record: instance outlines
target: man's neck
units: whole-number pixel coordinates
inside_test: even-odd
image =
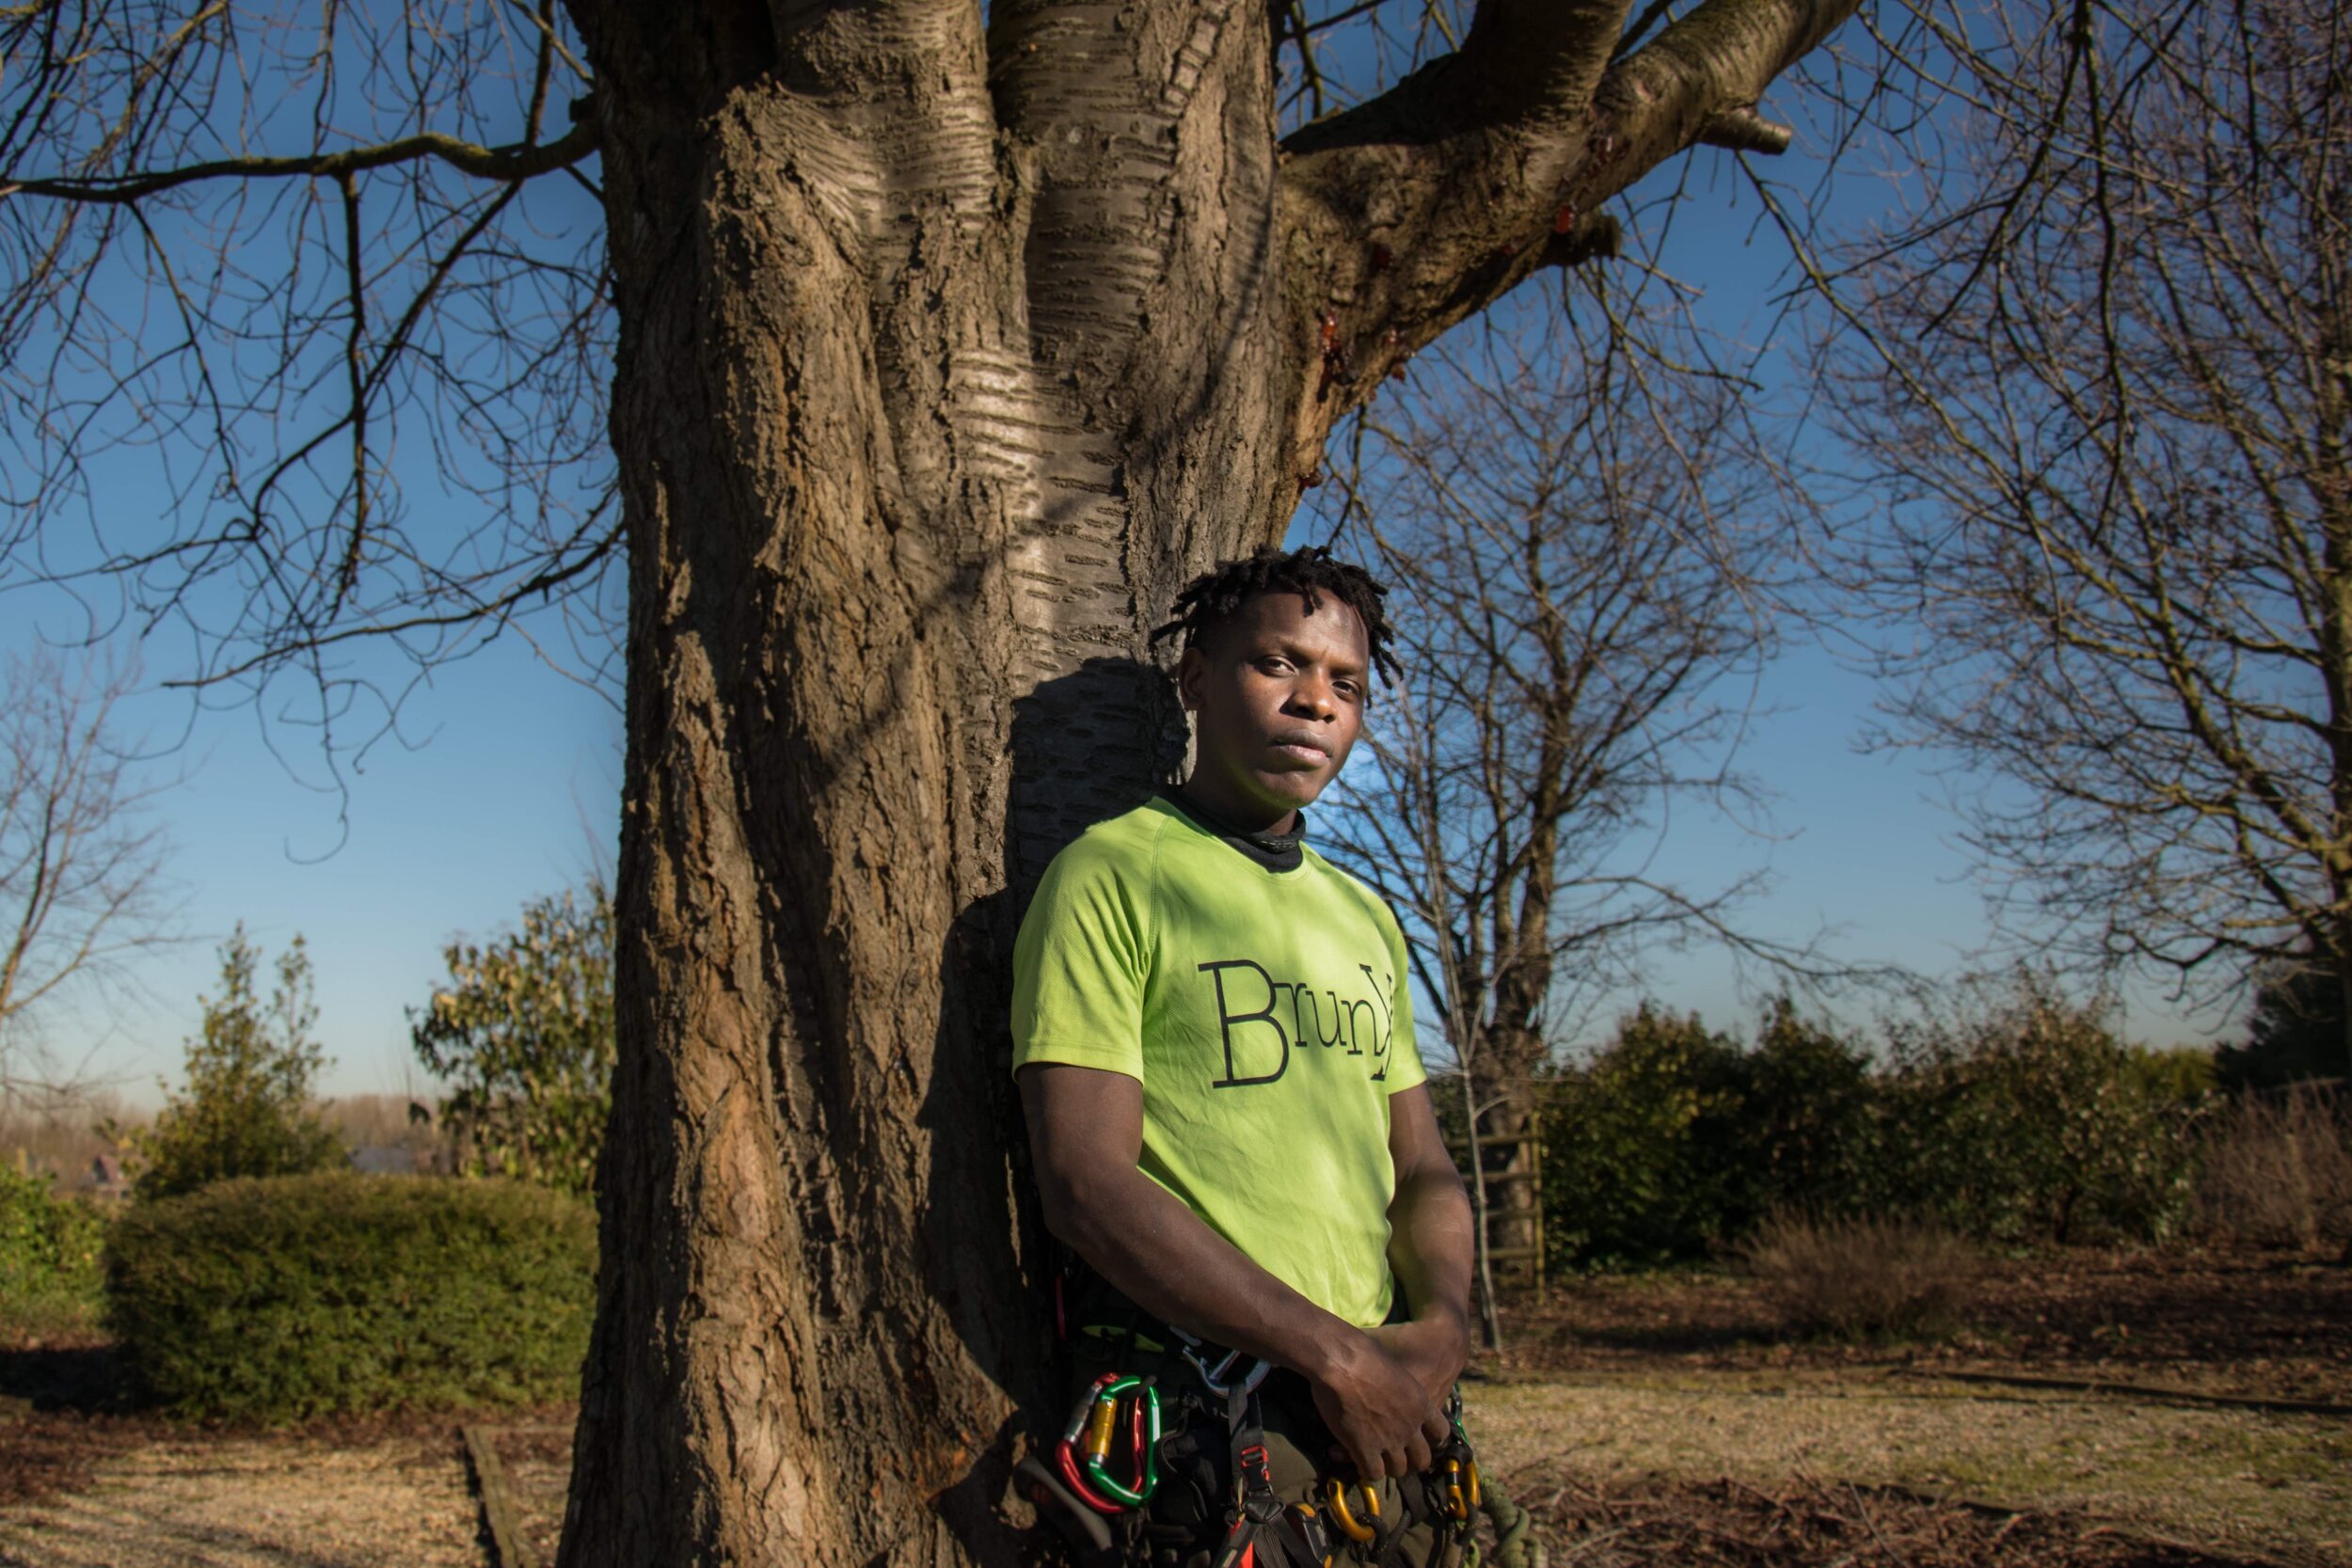
[[[1232,835],[1257,839],[1278,839],[1295,837],[1302,831],[1303,813],[1294,808],[1285,810],[1270,819],[1263,819],[1263,809],[1205,797],[1196,778],[1188,779],[1170,792],[1180,804],[1208,824]]]
[[[1303,859],[1304,812],[1295,810],[1285,814],[1289,820],[1287,832],[1247,830],[1210,807],[1204,806],[1180,785],[1163,791],[1175,806],[1200,827],[1216,835],[1246,857],[1275,872],[1296,870]]]

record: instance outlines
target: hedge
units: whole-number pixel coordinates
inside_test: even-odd
[[[2093,1008],[2074,1006],[2030,974],[1977,1014],[1894,1031],[1876,1052],[1776,1003],[1752,1045],[1708,1028],[1698,1016],[1643,1006],[1601,1050],[1538,1083],[1548,1259],[1563,1270],[1649,1266],[1720,1257],[1774,1212],[1828,1222],[1911,1216],[1976,1241],[2010,1245],[2166,1239],[2188,1221],[2198,1150],[2192,1135],[2207,1106],[2210,1078],[2202,1057],[2149,1051],[2121,1041]]]
[[[574,1392],[593,1307],[596,1239],[594,1213],[577,1200],[546,1189],[505,1181],[390,1179],[334,1173],[229,1180],[183,1196],[134,1205],[109,1233],[104,1259],[107,1322],[146,1390],[175,1412],[207,1418],[278,1422],[341,1411],[542,1402]]]

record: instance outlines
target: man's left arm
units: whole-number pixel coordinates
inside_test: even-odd
[[[1442,1403],[1469,1356],[1473,1219],[1468,1194],[1443,1141],[1425,1083],[1391,1096],[1389,1146],[1396,1181],[1389,1212],[1391,1229],[1389,1261],[1410,1312],[1410,1321],[1377,1329],[1375,1336],[1420,1378],[1433,1399]]]

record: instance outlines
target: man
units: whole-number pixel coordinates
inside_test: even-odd
[[[1467,1355],[1472,1219],[1437,1124],[1413,1037],[1402,932],[1381,900],[1305,846],[1305,811],[1338,773],[1361,730],[1375,672],[1393,673],[1378,584],[1325,551],[1261,552],[1190,584],[1159,637],[1182,634],[1179,691],[1196,724],[1196,764],[1184,785],[1085,833],[1048,868],[1016,943],[1015,1060],[1047,1225],[1089,1268],[1068,1317],[1082,1384],[1148,1374],[1191,1424],[1169,1441],[1169,1495],[1120,1513],[1116,1556],[1167,1562],[1239,1561],[1270,1491],[1289,1506],[1289,1549],[1259,1536],[1259,1568],[1354,1542],[1367,1559],[1422,1563],[1447,1545],[1446,1497],[1462,1524],[1465,1445],[1445,1409]],[[1123,1494],[1098,1454],[1092,1481],[1065,1457],[1050,1496],[1083,1519]],[[1139,1450],[1142,1420],[1114,1400],[1097,1424]],[[1253,1401],[1237,1390],[1252,1357],[1277,1369]],[[1117,1467],[1130,1492],[1142,1489],[1144,1456],[1129,1452]],[[1263,1477],[1250,1453],[1261,1421],[1268,1458]],[[1448,1467],[1453,1492],[1423,1480],[1436,1463]],[[1209,1346],[1177,1358],[1187,1336]]]

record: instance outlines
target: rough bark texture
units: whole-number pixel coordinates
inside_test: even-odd
[[[1479,95],[1426,81],[1375,118],[1286,162],[1276,135],[1269,12],[1235,0],[1139,5],[997,0],[988,37],[970,4],[576,4],[597,73],[612,264],[623,325],[613,420],[628,513],[631,603],[626,816],[617,904],[620,1057],[601,1189],[604,1255],[563,1563],[1006,1561],[1017,1552],[1004,1485],[1048,1348],[1015,1165],[1018,1115],[1006,1070],[1003,971],[1021,890],[1082,825],[1133,802],[1181,760],[1182,731],[1145,636],[1177,586],[1214,560],[1279,537],[1333,419],[1393,361],[1534,270],[1597,242],[1591,219],[1553,229],[1559,178],[1584,155],[1579,124],[1624,9],[1599,7],[1565,75],[1526,69]],[[1772,48],[1733,58],[1635,154],[1585,177],[1589,203],[1697,133],[1851,8],[1739,0],[1778,20]]]

